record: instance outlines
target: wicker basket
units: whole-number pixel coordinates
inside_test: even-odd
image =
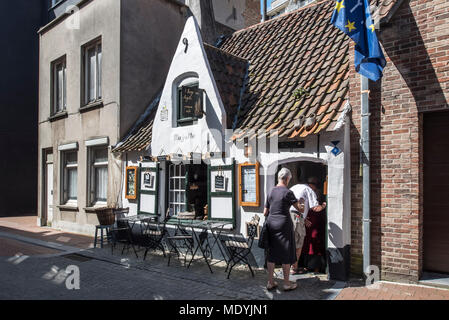
[[[115,222],[115,218],[114,209],[105,207],[106,208],[99,208],[95,210],[100,225],[113,225]]]

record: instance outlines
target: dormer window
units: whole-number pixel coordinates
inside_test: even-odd
[[[199,88],[199,82],[194,82],[178,86],[177,91],[177,120],[178,126],[182,126],[191,125],[198,119],[202,118],[203,114],[203,90]]]

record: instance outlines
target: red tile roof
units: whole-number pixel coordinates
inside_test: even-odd
[[[305,7],[293,12],[237,32],[223,42],[221,49],[230,53],[247,59],[250,63],[247,84],[237,118],[237,129],[241,131],[278,129],[280,137],[291,138],[304,137],[309,134],[333,129],[344,107],[347,98],[349,79],[349,38],[329,23],[335,5],[333,1],[322,1]],[[316,119],[309,128],[305,128],[306,118]]]

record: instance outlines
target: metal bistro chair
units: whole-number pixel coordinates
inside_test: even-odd
[[[145,248],[145,251],[143,260],[145,260],[149,250],[154,250],[158,249],[162,250],[164,257],[166,257],[165,250],[164,246],[162,242],[164,237],[168,232],[166,228],[166,224],[170,217],[167,213],[162,223],[156,222],[158,223],[150,222],[142,222],[141,227],[141,235],[140,246]]]
[[[229,258],[225,272],[229,269],[227,279],[229,279],[232,269],[237,263],[242,263],[246,264],[249,268],[253,277],[254,277],[254,273],[251,267],[249,258],[251,253],[251,249],[254,241],[254,239],[257,233],[260,217],[255,215],[252,219],[248,226],[248,239],[235,239],[221,240],[224,246],[228,252]]]
[[[176,229],[175,234],[172,236],[167,237],[167,241],[169,246],[169,253],[168,266],[170,265],[171,255],[175,252],[179,260],[181,253],[181,249],[185,249],[184,260],[184,266],[186,265],[187,259],[187,253],[191,253],[192,257],[194,256],[194,237],[187,231],[185,227],[178,225]],[[190,262],[189,265],[190,267]]]
[[[112,241],[111,248],[111,254],[113,254],[113,251],[117,243],[123,243],[122,255],[125,249],[129,250],[131,246],[137,258],[138,258],[138,255],[134,246],[134,241],[131,228],[130,227],[128,221],[124,220],[125,213],[129,212],[129,208],[125,208],[123,209],[119,209],[114,212],[116,216],[116,225],[109,230],[110,237]]]

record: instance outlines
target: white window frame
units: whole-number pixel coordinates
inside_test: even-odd
[[[187,195],[186,190],[186,173],[187,167],[183,164],[174,164],[172,163],[168,165],[169,172],[168,191],[168,204],[170,215],[175,215],[182,211],[186,211],[186,199]],[[180,186],[182,185],[181,181],[184,181],[184,189]],[[179,187],[176,189],[176,182],[178,182]],[[181,201],[177,201],[176,200],[177,195]],[[184,199],[182,196],[184,194]],[[184,200],[183,202],[182,197]],[[171,173],[174,172],[174,174]]]
[[[83,60],[83,77],[82,82],[83,94],[82,98],[83,102],[82,105],[87,105],[102,100],[102,43],[101,39],[98,39],[84,46],[82,50],[83,54],[82,56]],[[95,68],[94,79],[90,79],[90,62],[88,53],[91,49],[95,49]],[[90,86],[91,82],[95,82],[94,88],[94,92],[92,97],[90,97]]]
[[[60,148],[61,168],[61,204],[71,206],[77,206],[78,198],[78,150],[73,148],[67,149],[69,148]],[[74,198],[69,198],[69,190],[68,177],[69,177],[68,173],[70,169],[76,169],[76,180],[77,180],[75,193],[76,197]],[[68,164],[67,161],[67,155],[70,153],[76,153],[76,163],[72,163]]]
[[[66,90],[67,86],[66,65],[66,55],[56,60],[51,63],[51,73],[52,73],[51,77],[52,81],[51,86],[51,114],[54,115],[65,111],[67,107],[67,95]],[[59,94],[60,84],[59,80],[58,69],[59,66],[62,66],[62,86],[61,90],[62,94],[61,101],[61,106],[59,103],[60,99]]]
[[[97,199],[96,196],[97,187],[96,183],[95,168],[106,167],[108,173],[109,165],[109,161],[95,161],[95,151],[99,149],[106,149],[107,155],[109,160],[109,149],[107,144],[95,144],[94,139],[90,143],[86,140],[88,159],[87,182],[87,189],[88,193],[87,200],[88,201],[87,206],[95,207],[99,207],[107,205],[107,199]],[[106,189],[108,185],[109,173],[107,176]],[[101,139],[97,141],[105,141]],[[106,192],[107,195],[107,189]]]

